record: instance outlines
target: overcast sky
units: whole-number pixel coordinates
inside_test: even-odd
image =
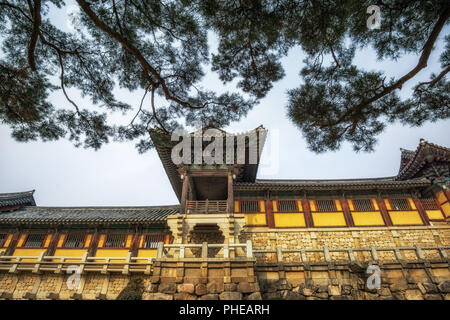
[[[18,143],[10,137],[11,131],[6,125],[0,125],[0,193],[22,191],[34,189],[37,205],[44,206],[135,206],[176,204],[177,200],[155,150],[139,155],[133,143],[110,143],[97,151],[76,148],[67,140],[45,143],[40,142]],[[400,159],[400,148],[416,149],[421,138],[450,148],[450,120],[428,123],[419,128],[404,127],[396,123],[390,124],[385,132],[379,136],[375,152],[369,153],[355,153],[349,144],[344,144],[340,151],[317,155],[308,150],[303,137],[286,116],[287,90],[298,87],[301,82],[299,74],[304,56],[299,48],[293,48],[283,60],[286,76],[274,85],[268,96],[241,121],[225,129],[231,132],[247,131],[261,124],[270,131],[263,155],[263,163],[257,178],[317,179],[383,177],[397,175]],[[379,63],[371,49],[357,55],[356,64],[368,70],[385,70],[389,76],[399,77],[408,72],[417,63],[418,55],[409,55],[396,62],[390,61]],[[439,54],[443,48],[443,37],[450,32],[447,26],[431,56],[429,66],[402,89],[401,96],[409,96],[411,86],[419,80],[427,80],[431,72],[439,72]],[[233,89],[233,84],[224,86],[215,74],[209,72],[203,81],[206,87],[220,91]],[[138,108],[142,92],[129,93],[123,90],[115,90],[115,94]],[[52,10],[52,20],[61,28],[67,30],[66,8],[60,11]],[[59,94],[52,94],[51,99],[55,105],[70,108],[66,100]],[[69,91],[72,97],[82,104],[90,102],[81,99],[76,91]],[[217,44],[212,34],[209,40],[214,51]]]

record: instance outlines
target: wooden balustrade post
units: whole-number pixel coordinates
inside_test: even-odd
[[[373,260],[378,261],[379,259],[377,252],[374,246],[373,245],[369,248],[371,249],[371,253]]]
[[[282,262],[283,258],[282,249],[281,245],[277,245],[276,249],[277,251],[277,260],[278,262]]]
[[[163,257],[164,244],[163,242],[159,242],[158,244],[157,251],[157,257],[158,259],[162,259]]]
[[[425,258],[424,254],[420,245],[416,244],[415,243],[416,253],[417,257],[422,260],[426,259]]]
[[[202,245],[201,257],[203,258],[207,258],[208,256],[208,244],[207,242],[203,242]]]
[[[189,186],[189,177],[188,175],[184,175],[184,177],[182,187],[182,193],[180,202],[181,208],[181,214],[185,214],[187,212],[186,207],[188,194]]]
[[[253,257],[252,241],[251,240],[247,240],[246,245],[246,254],[247,258],[253,258]]]
[[[327,245],[324,245],[323,249],[324,253],[324,257],[326,262],[330,262],[331,260],[331,258],[329,250]]]
[[[224,244],[223,253],[225,259],[228,259],[229,257],[229,246],[228,244]]]

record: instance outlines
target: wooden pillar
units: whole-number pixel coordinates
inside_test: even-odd
[[[413,201],[417,209],[422,220],[425,226],[426,225],[430,225],[430,222],[427,214],[422,205],[421,201],[415,196],[413,196]]]
[[[188,175],[184,175],[183,183],[182,188],[182,192],[180,204],[181,206],[181,213],[184,214],[186,213],[186,209],[187,199],[189,188],[189,177]]]
[[[314,227],[312,217],[311,211],[308,199],[305,196],[305,198],[301,200],[305,216],[305,223],[307,228],[310,228]]]
[[[387,226],[391,226],[393,225],[383,199],[379,196],[378,195],[376,199],[380,212],[381,210],[382,217],[386,225]]]
[[[233,184],[233,174],[230,170],[230,172],[228,172],[228,189],[227,208],[229,213],[234,214],[234,203]]]
[[[142,234],[142,230],[141,227],[137,226],[135,228],[135,233],[134,233],[131,247],[130,251],[131,251],[133,257],[137,256],[137,254],[141,238]]]
[[[47,247],[46,255],[48,255],[52,256],[55,252],[60,236],[60,233],[59,228],[56,228],[54,234],[53,232],[52,237],[48,249]]]
[[[351,213],[349,208],[347,199],[344,197],[339,198],[344,215],[344,217],[346,221],[348,227],[354,227],[354,223],[352,218]]]
[[[275,224],[274,217],[273,209],[272,200],[270,196],[270,192],[268,191],[267,190],[265,202],[266,213],[267,223],[269,228],[275,228]]]
[[[17,229],[14,233],[10,242],[6,250],[5,251],[5,255],[7,256],[11,256],[13,253],[17,245],[18,241],[20,237],[21,232],[20,228],[17,228]]]
[[[96,226],[95,231],[91,239],[88,250],[88,256],[94,256],[97,248],[98,244],[99,237],[100,235],[98,231],[98,229]]]

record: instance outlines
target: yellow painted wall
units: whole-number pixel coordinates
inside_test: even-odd
[[[303,207],[302,202],[301,200],[297,200],[297,203],[299,211],[302,212],[304,211]]]
[[[234,211],[235,213],[240,212],[239,201],[234,201]]]
[[[340,200],[336,199],[334,200],[337,211],[342,211],[342,208]]]
[[[87,236],[86,234],[85,243],[84,247],[87,248],[89,247],[92,240],[93,235],[92,234],[88,234]]]
[[[104,246],[106,238],[106,235],[105,234],[101,234],[99,237],[98,243],[98,247],[100,248]]]
[[[384,199],[385,205],[387,209],[388,210],[392,210],[391,204],[390,203],[388,199]]]
[[[83,255],[83,254],[87,252],[87,249],[56,249],[54,255],[54,256],[63,257],[80,257],[80,259]],[[78,262],[81,261],[76,259],[70,260],[72,259],[68,259],[64,261],[71,262]],[[60,261],[57,259],[53,260],[56,261]]]
[[[385,225],[381,214],[379,211],[371,211],[369,212],[351,212],[351,213],[354,223],[355,226],[376,226]]]
[[[66,234],[61,234],[63,235],[60,235],[58,240],[57,247],[62,247],[64,243],[64,241],[67,236]]]
[[[377,209],[377,211],[380,210],[377,202],[376,199],[371,199],[373,205],[376,211]]]
[[[156,258],[157,254],[157,250],[155,249],[140,249],[139,251],[138,249],[137,257],[145,257]],[[141,263],[149,262],[146,260],[136,260],[136,262]]]
[[[129,234],[131,235],[127,235],[126,237],[125,246],[127,248],[131,248],[133,237],[133,235]]]
[[[440,204],[442,204],[448,200],[446,196],[442,190],[440,190],[437,194],[437,198]]]
[[[276,200],[273,200],[272,203],[272,211],[274,212],[278,212],[278,208],[277,205],[278,205]]]
[[[1,248],[0,251],[0,253],[2,253],[6,251],[6,248]]]
[[[429,219],[432,220],[440,220],[444,219],[444,215],[442,214],[441,210],[425,210]]]
[[[416,211],[389,211],[389,214],[393,225],[423,225],[423,223],[418,212]]]
[[[18,248],[16,249],[15,249],[12,255],[15,256],[39,256],[41,253],[46,251],[46,249],[40,248]],[[28,262],[32,261],[36,261],[38,259],[23,259],[22,261]]]
[[[313,212],[312,215],[314,227],[321,227],[342,226],[346,226],[344,215],[342,212]]]
[[[100,248],[96,250],[95,257],[126,257],[129,251],[128,249],[102,249]],[[124,260],[116,260],[112,259],[111,262],[124,262]],[[96,262],[100,262],[105,260],[96,260]]]
[[[446,217],[450,217],[450,202],[447,202],[443,204],[442,203],[441,207]]]
[[[27,235],[25,234],[21,234],[19,237],[17,244],[17,247],[22,247],[24,245]]]
[[[3,247],[5,247],[5,248],[9,246],[12,240],[13,234],[9,234],[6,238],[5,243],[4,241]]]
[[[304,215],[304,213],[274,213],[275,227],[305,227],[306,225]]]
[[[355,210],[354,205],[352,200],[344,200],[347,201],[349,208],[350,211],[354,211]]]
[[[264,213],[245,213],[245,217],[246,225],[267,225],[266,216],[266,214]]]
[[[265,201],[263,200],[259,200],[260,210],[260,212],[266,212],[265,207]]]
[[[408,198],[408,203],[409,201],[410,206],[413,210],[417,210],[416,206],[413,200],[414,199]]]
[[[311,200],[309,200],[310,210],[313,211],[317,211],[317,210],[316,206],[315,201]]]

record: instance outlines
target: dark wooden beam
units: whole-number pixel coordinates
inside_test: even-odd
[[[430,222],[427,214],[422,205],[421,201],[415,196],[413,197],[413,201],[417,209],[422,220],[425,226],[426,225],[430,225]]]
[[[393,225],[383,199],[379,196],[378,195],[376,199],[380,212],[381,210],[382,217],[384,221],[386,226],[391,226]]]
[[[302,201],[301,199],[304,212],[305,218],[305,223],[307,228],[311,228],[314,227],[313,222],[311,211],[308,199],[305,197]]]
[[[234,214],[234,200],[233,181],[233,174],[230,170],[228,173],[228,189],[227,204],[228,212],[232,214]]]
[[[186,205],[189,188],[189,175],[185,175],[183,179],[182,192],[180,204],[181,206],[181,212],[182,214],[186,213]]]

